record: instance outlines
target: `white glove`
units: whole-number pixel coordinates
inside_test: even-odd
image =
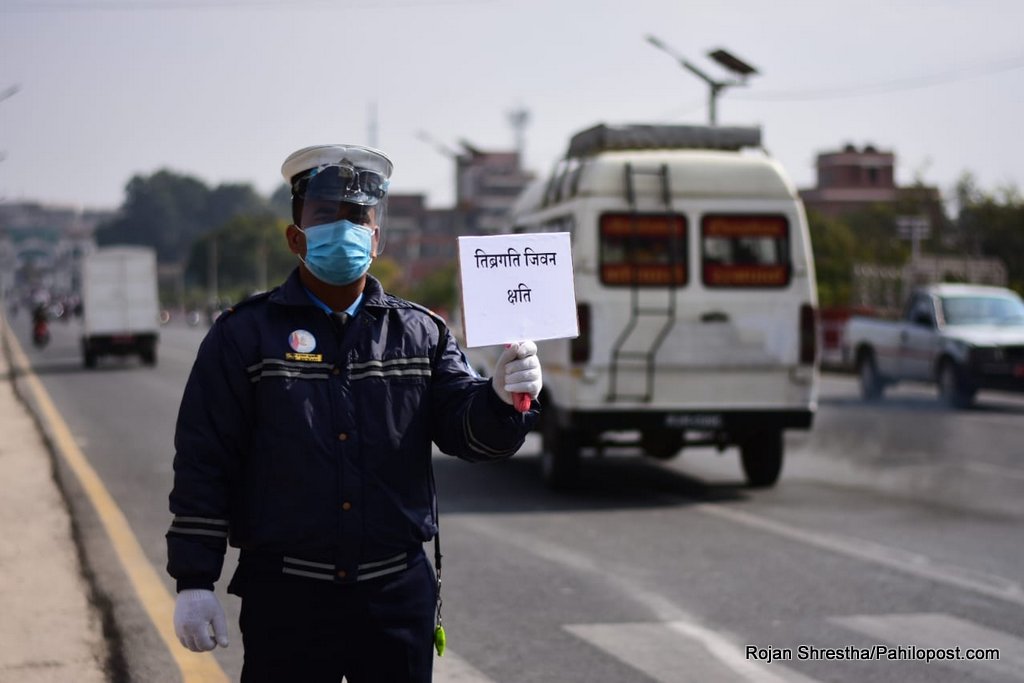
[[[507,345],[496,363],[492,378],[492,386],[497,395],[507,404],[513,405],[512,393],[524,393],[535,399],[540,393],[542,386],[542,373],[536,345],[532,340]]]
[[[203,652],[212,650],[217,645],[228,647],[228,632],[225,614],[214,592],[206,589],[186,589],[179,593],[175,601],[174,622],[175,632],[183,646],[194,652]],[[210,632],[212,626],[212,638]]]

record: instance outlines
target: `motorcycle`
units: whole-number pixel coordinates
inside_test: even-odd
[[[34,321],[32,339],[34,345],[38,348],[42,348],[46,346],[50,340],[50,336],[47,319],[38,319]]]

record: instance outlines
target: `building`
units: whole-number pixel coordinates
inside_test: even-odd
[[[83,256],[95,249],[94,232],[99,224],[113,215],[112,211],[88,210],[72,207],[41,204],[37,202],[0,203],[0,285],[6,293],[19,290],[24,294],[31,290],[41,289],[58,295],[75,292],[79,289],[80,263]]]
[[[824,152],[818,155],[816,163],[817,183],[814,188],[802,189],[799,193],[808,211],[831,217],[857,212],[879,205],[886,205],[924,216],[928,224],[936,228],[946,223],[938,188],[921,185],[901,187],[896,185],[895,176],[896,155],[892,152],[879,150],[869,143],[860,150],[848,143],[841,151]]]
[[[533,174],[521,168],[521,159],[519,151],[483,151],[463,140],[464,153],[456,156],[456,210],[466,214],[467,224],[474,234],[495,234],[505,229],[507,216],[517,197],[534,178]]]
[[[387,234],[384,254],[403,265],[403,278],[408,282],[415,282],[444,267],[454,265],[457,259],[457,238],[462,235],[496,234],[508,227],[508,216],[513,203],[535,176],[522,168],[520,153],[513,151],[483,151],[464,141],[463,152],[449,154],[455,162],[456,199],[453,208],[427,209],[424,194],[390,194],[388,201]]]

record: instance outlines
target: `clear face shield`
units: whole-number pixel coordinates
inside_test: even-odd
[[[381,173],[342,162],[319,166],[294,182],[292,186],[292,195],[303,197],[301,215],[298,226],[304,230],[317,226],[344,220],[363,226],[375,234],[377,256],[383,251],[386,233],[384,229],[386,216],[388,179]]]

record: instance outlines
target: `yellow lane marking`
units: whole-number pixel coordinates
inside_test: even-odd
[[[23,377],[44,420],[49,426],[53,444],[60,455],[74,473],[93,505],[110,539],[118,557],[143,606],[181,672],[183,683],[226,683],[230,680],[211,653],[199,654],[188,651],[179,642],[173,628],[174,599],[149,561],[133,533],[125,516],[82,451],[78,448],[70,431],[42,384],[31,369],[30,362],[13,335],[5,328],[5,334],[14,360],[12,364]]]

